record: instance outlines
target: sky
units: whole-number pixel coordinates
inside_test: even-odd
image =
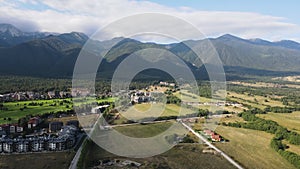
[[[159,13],[171,15],[185,20],[195,26],[208,37],[216,37],[225,34],[232,34],[247,39],[260,38],[272,41],[276,41],[286,39],[300,41],[300,10],[297,9],[300,3],[295,0],[288,0],[284,1],[278,0],[220,0],[191,0],[185,1],[163,0],[148,0],[150,1],[141,0],[64,0],[0,0],[0,23],[9,23],[14,25],[24,31],[34,31],[55,32],[62,33],[76,31],[85,33],[91,35],[97,30],[121,18],[135,14],[148,13]]]

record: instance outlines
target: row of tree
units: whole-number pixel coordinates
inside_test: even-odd
[[[257,109],[253,109],[239,114],[239,116],[243,118],[243,119],[248,122],[244,123],[245,122],[227,123],[229,124],[221,123],[224,125],[230,126],[232,127],[245,128],[263,131],[270,133],[275,134],[275,136],[271,141],[270,146],[276,151],[283,157],[296,167],[300,169],[300,156],[292,152],[288,151],[286,151],[287,146],[281,142],[284,139],[288,140],[290,144],[300,145],[300,134],[288,130],[288,129],[281,126],[277,123],[273,121],[269,120],[266,120],[258,117],[254,114],[262,113],[266,112],[261,110],[260,111]]]
[[[269,106],[265,108],[266,113],[267,112],[282,113],[292,113],[294,111],[300,111],[300,106],[296,105],[287,107],[284,107],[274,106],[276,107],[271,107]]]
[[[297,168],[300,169],[300,155],[297,154],[289,151],[286,151],[287,146],[286,145],[282,143],[282,140],[275,137],[275,138],[272,139],[270,144],[272,148],[276,151],[284,158],[292,164]]]

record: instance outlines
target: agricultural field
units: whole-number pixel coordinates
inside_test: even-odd
[[[226,106],[224,107],[223,108],[223,109],[229,112],[233,112],[238,113],[242,112],[248,108],[242,107],[244,106],[239,107],[231,106]]]
[[[289,143],[288,141],[284,140],[281,142],[286,145],[287,145],[287,146],[286,150],[289,151],[296,153],[296,154],[300,154],[300,146],[298,145],[294,145]]]
[[[219,126],[215,131],[224,137],[229,140],[229,142],[223,143],[218,143],[215,145],[222,150],[227,154],[232,157],[246,168],[263,168],[267,169],[280,168],[291,169],[296,168],[282,157],[275,151],[270,147],[270,142],[274,135],[266,133],[262,131],[258,131],[247,129]]]
[[[224,117],[220,119],[220,123],[226,122],[224,123],[231,123],[229,122],[233,123],[240,122],[246,122],[240,117],[239,117],[235,114],[233,115],[229,115]]]
[[[251,83],[247,82],[236,81],[232,81],[232,82],[229,83],[231,84],[240,85],[248,87],[265,88],[279,88],[283,87],[294,88],[299,89],[300,87],[300,85],[294,84],[284,84],[284,85],[276,83],[260,82],[255,82]]]
[[[143,125],[141,124],[131,125],[123,127],[114,127],[114,129],[121,133],[130,137],[143,138],[151,137],[159,134],[163,132],[169,128],[169,127],[175,123],[174,119],[173,121],[155,123],[151,124]]]
[[[287,76],[283,77],[278,77],[272,79],[274,80],[280,80],[292,82],[300,82],[300,76]]]
[[[0,168],[11,169],[19,169],[20,167],[25,169],[30,168],[35,168],[60,169],[68,169],[71,161],[72,161],[73,157],[76,154],[73,152],[53,152],[49,153],[41,153],[23,154],[5,155],[1,155],[0,158]]]
[[[213,101],[209,98],[203,97],[199,97],[201,96],[192,93],[186,90],[182,90],[180,91],[176,91],[178,92],[174,93],[174,95],[182,100],[182,101],[187,102],[209,102]]]
[[[295,111],[297,112],[289,113],[274,113],[262,114],[258,114],[257,116],[265,119],[274,121],[278,123],[280,125],[289,129],[290,130],[300,133],[300,111]]]
[[[227,98],[234,101],[244,104],[250,105],[250,106],[262,109],[266,108],[268,106],[277,106],[284,107],[284,106],[281,101],[273,100],[270,96],[266,97],[260,96],[255,95],[243,94],[238,93],[229,91],[228,93],[227,91]]]
[[[152,104],[148,103],[144,103],[142,104],[137,104],[131,107],[127,110],[123,112],[120,112],[121,117],[113,122],[116,124],[120,124],[124,122],[128,119],[129,120],[140,120],[145,118],[158,117],[164,117],[175,116],[191,114],[196,112],[197,111],[188,108],[177,106],[179,105],[173,104],[166,104],[158,103]]]

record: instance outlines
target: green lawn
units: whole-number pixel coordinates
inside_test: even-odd
[[[61,111],[70,110],[73,106],[73,103],[71,99],[54,99],[50,100],[40,100],[26,101],[10,102],[4,103],[4,107],[8,109],[9,110],[0,110],[0,124],[10,123],[14,123],[18,121],[18,119],[19,119],[26,116],[27,115],[34,115],[43,114],[51,112],[56,112]],[[78,102],[74,103],[76,105],[84,104],[88,104],[93,102],[96,100],[92,98],[86,98],[85,100],[79,103]],[[97,100],[97,102],[113,102],[115,98],[105,98],[107,99]],[[39,104],[43,104],[41,105],[28,105],[33,102]],[[9,118],[11,118],[11,121],[6,120]],[[5,121],[4,119],[5,117],[6,119]]]
[[[70,99],[55,99],[51,100],[44,100],[30,101],[26,101],[12,102],[4,103],[4,107],[8,108],[8,110],[0,110],[0,124],[7,123],[17,122],[19,118],[25,117],[27,115],[33,115],[42,114],[50,112],[55,112],[67,110],[71,110],[72,104],[68,103],[63,103],[63,100],[70,101]],[[34,102],[40,104],[44,104],[40,106],[41,105],[32,106],[28,105],[32,102]],[[5,118],[9,118],[13,119],[11,121],[5,120],[3,119]],[[27,106],[26,107],[26,108],[23,107]]]

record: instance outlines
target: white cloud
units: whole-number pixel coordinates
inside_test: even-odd
[[[157,12],[176,16],[186,20],[199,28],[202,32],[208,36],[216,36],[227,33],[231,33],[246,38],[253,38],[257,37],[271,40],[288,39],[300,40],[298,32],[299,26],[292,23],[288,23],[286,19],[279,17],[264,15],[256,13],[238,12],[210,11],[198,11],[187,7],[173,8],[146,1],[120,0],[91,0],[87,1],[77,0],[46,0],[42,1],[26,0],[21,0],[17,3],[9,1],[10,0],[0,2],[0,22],[8,22],[27,30],[33,28],[43,31],[54,32],[62,32],[79,31],[89,34],[113,21],[123,17],[135,14],[149,12]],[[36,10],[24,8],[24,4],[39,5],[48,6],[49,8],[45,10]],[[30,24],[28,24],[24,26],[25,21]]]

